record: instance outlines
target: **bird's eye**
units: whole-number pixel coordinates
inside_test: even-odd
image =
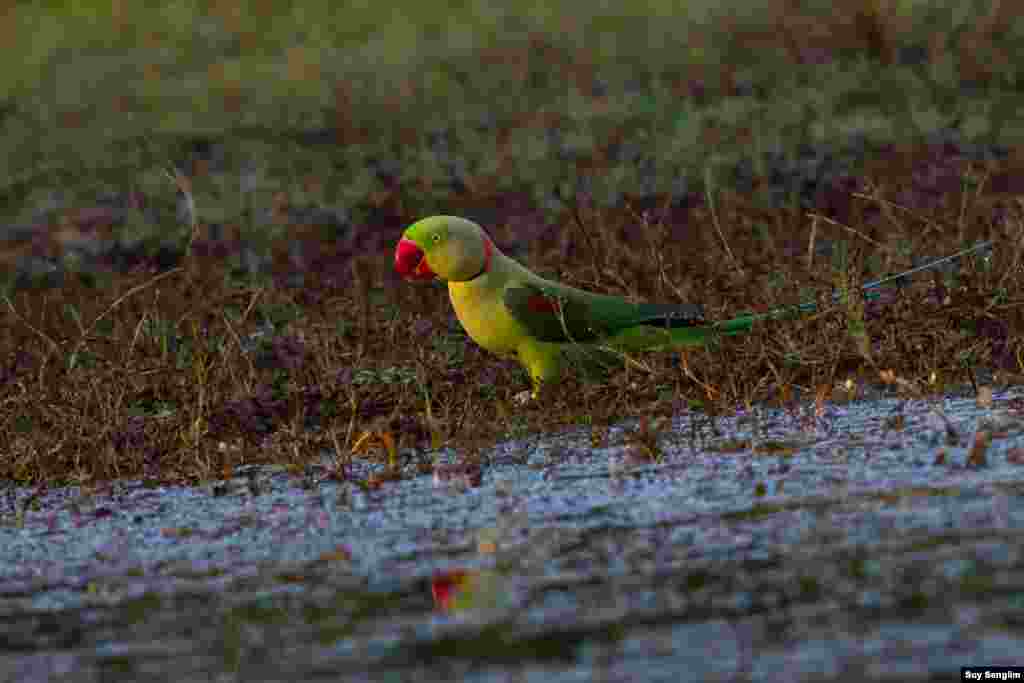
[[[431,240],[435,243],[439,242],[441,238],[439,234],[435,233],[431,236]]]

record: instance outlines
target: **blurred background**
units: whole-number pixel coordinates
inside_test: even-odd
[[[864,190],[865,172],[881,186],[892,172],[891,199],[926,209],[964,181],[956,162],[1005,158],[1024,136],[1020,113],[1022,21],[1012,2],[892,0],[694,2],[681,3],[392,2],[26,3],[9,4],[0,27],[4,68],[0,73],[0,262],[8,283],[55,279],[69,265],[99,269],[149,260],[172,264],[192,236],[188,222],[195,218],[236,269],[270,270],[269,242],[302,239],[334,245],[337,260],[354,251],[387,251],[400,226],[425,213],[461,211],[484,222],[513,223],[527,240],[581,202],[599,209],[694,206],[711,190],[734,190],[760,209],[811,208],[837,218],[848,217],[851,192]],[[315,264],[297,251],[285,260],[300,271]],[[927,156],[928,168],[906,182],[910,164]],[[187,181],[192,203],[178,190]]]

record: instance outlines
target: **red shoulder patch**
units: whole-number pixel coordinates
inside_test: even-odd
[[[558,305],[555,299],[542,295],[534,295],[528,298],[527,305],[530,311],[536,313],[555,313],[558,309]]]

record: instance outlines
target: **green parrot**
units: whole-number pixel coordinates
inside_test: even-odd
[[[804,304],[707,324],[700,305],[684,304],[633,303],[621,297],[593,293],[542,278],[502,253],[479,225],[467,219],[444,215],[425,218],[407,227],[395,250],[395,269],[403,278],[415,280],[440,279],[447,282],[451,302],[462,327],[477,344],[496,355],[516,359],[531,376],[534,399],[543,385],[558,381],[569,368],[603,369],[621,362],[626,353],[706,345],[713,338],[747,333],[758,320],[798,315],[816,310],[816,304]],[[865,290],[989,245],[985,242],[959,254],[865,286]]]
[[[607,367],[621,360],[624,352],[703,345],[714,335],[735,335],[749,330],[755,318],[750,316],[706,326],[701,306],[690,304],[674,305],[630,302],[620,297],[588,292],[539,277],[501,252],[478,224],[455,216],[433,216],[414,223],[405,232],[396,249],[395,268],[406,279],[439,279],[447,281],[451,301],[459,321],[472,339],[483,348],[502,357],[515,358],[530,373],[535,397],[543,384],[557,381],[571,365],[584,368]]]

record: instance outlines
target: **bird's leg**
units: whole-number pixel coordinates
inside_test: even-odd
[[[541,389],[541,384],[537,382],[533,382],[533,387],[532,391],[526,390],[519,392],[513,396],[513,402],[519,406],[524,406],[533,401],[539,400]]]

